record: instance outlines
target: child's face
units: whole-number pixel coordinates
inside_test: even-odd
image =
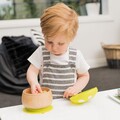
[[[48,51],[55,55],[60,55],[64,54],[67,50],[68,47],[70,43],[70,41],[66,40],[66,37],[62,35],[57,35],[57,36],[50,38],[49,37],[46,41],[45,39],[45,46]]]

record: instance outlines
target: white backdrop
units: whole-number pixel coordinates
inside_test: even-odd
[[[109,11],[109,15],[107,16],[102,16],[96,17],[90,18],[92,17],[79,18],[80,20],[80,25],[78,33],[75,39],[71,45],[76,48],[80,49],[82,52],[87,61],[91,67],[91,68],[95,67],[104,66],[106,65],[106,61],[105,56],[103,50],[101,46],[101,42],[108,44],[120,43],[120,9],[119,4],[120,6],[120,1],[118,0],[109,0],[108,5]],[[31,36],[30,31],[31,28],[33,28],[37,30],[39,30],[39,19],[34,19],[32,20],[24,20],[26,21],[20,20],[14,20],[0,21],[0,38],[2,38],[2,36],[6,36],[8,35],[12,36],[19,35],[24,35]]]

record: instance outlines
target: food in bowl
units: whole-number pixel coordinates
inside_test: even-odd
[[[52,103],[53,98],[52,95],[51,89],[50,89],[47,87],[42,87],[42,91],[44,92],[40,93],[34,94],[31,93],[31,89],[29,88],[24,89],[22,93],[22,103],[25,108],[30,109],[38,109],[47,107],[51,105]]]

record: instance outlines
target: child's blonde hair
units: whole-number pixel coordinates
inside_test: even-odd
[[[41,25],[42,31],[44,35],[45,38],[53,37],[59,35],[57,34],[61,34],[65,35],[67,40],[71,41],[75,36],[77,32],[78,28],[78,16],[76,12],[63,3],[59,3],[55,5],[46,9],[41,17]]]

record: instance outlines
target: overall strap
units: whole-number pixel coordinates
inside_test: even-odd
[[[48,51],[47,50],[44,46],[42,49],[43,60],[43,64],[47,64],[50,63],[50,52]]]
[[[76,64],[77,51],[77,50],[73,48],[69,48],[69,64],[74,65]]]

